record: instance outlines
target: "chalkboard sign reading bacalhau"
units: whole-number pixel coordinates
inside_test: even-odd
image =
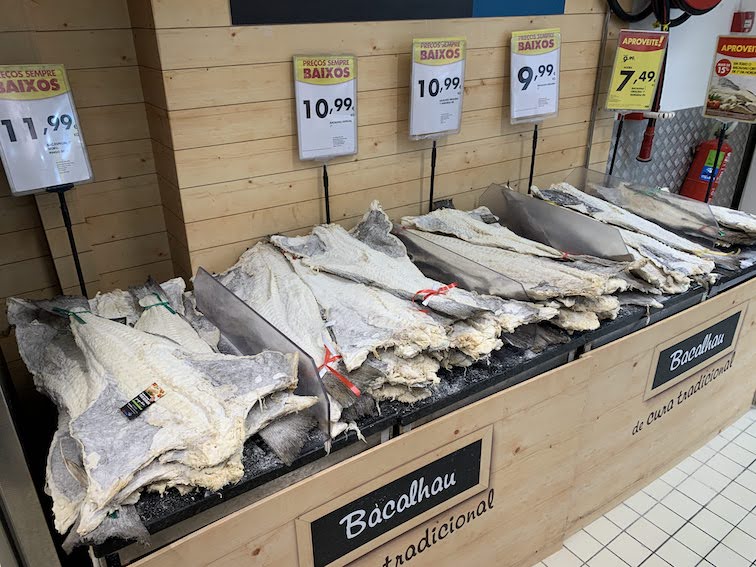
[[[738,310],[721,320],[696,332],[682,340],[664,348],[659,353],[651,387],[652,392],[697,368],[732,347],[737,338],[739,324],[742,318],[742,311]]]
[[[392,530],[407,523],[428,511],[438,509],[439,514],[446,507],[442,505],[460,495],[477,487],[481,491],[481,465],[487,466],[490,455],[490,436],[471,442],[443,456],[382,485],[311,521],[309,525],[312,547],[312,566],[325,567]],[[407,525],[407,530],[416,523]]]

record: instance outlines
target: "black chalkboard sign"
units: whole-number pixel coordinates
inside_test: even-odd
[[[710,326],[679,342],[661,351],[659,355],[652,385],[652,390],[665,384],[684,374],[689,370],[714,357],[731,346],[735,339],[742,311],[738,312],[715,324]]]
[[[314,566],[323,567],[385,533],[479,484],[483,442],[477,440],[342,506],[313,521],[310,525]]]
[[[309,0],[280,0],[273,2],[261,2],[257,0],[230,0],[232,25],[262,25],[271,24],[411,20],[481,17],[563,14],[565,0],[391,0],[369,1],[320,0],[316,2]]]

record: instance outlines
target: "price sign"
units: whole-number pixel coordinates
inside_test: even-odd
[[[356,85],[357,75],[356,56],[294,56],[295,89],[299,150],[300,160],[327,160],[334,157],[355,154],[357,150],[357,132]]]
[[[704,116],[721,119],[729,119],[752,123],[756,122],[756,38],[749,36],[719,36],[716,52],[711,71],[704,112]],[[713,155],[709,165],[713,166]]]
[[[458,37],[413,40],[413,57],[411,85],[410,137],[414,139],[430,138],[458,132],[461,126],[462,104],[466,50],[466,39]]]
[[[513,33],[511,41],[511,123],[539,121],[557,114],[559,95],[559,74],[561,45],[559,29],[544,29]]]
[[[668,32],[659,31],[621,30],[618,42],[606,106],[607,110],[649,110],[652,106],[668,41]]]
[[[62,65],[43,65],[0,66],[0,155],[12,193],[18,195],[34,193],[53,186],[88,181],[93,177],[84,143],[82,138],[67,76]]]

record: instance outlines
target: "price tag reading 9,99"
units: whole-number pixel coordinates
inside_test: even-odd
[[[88,181],[93,177],[84,143],[78,125],[78,120],[65,71],[63,65],[0,66],[0,155],[13,195],[31,194],[53,186]]]
[[[613,67],[606,107],[609,110],[632,110],[641,111],[651,109],[655,95],[662,63],[667,46],[668,32],[635,30],[620,30],[618,46]]]
[[[357,148],[356,81],[357,77],[356,60],[355,56],[294,56],[295,89],[299,150],[299,157],[303,160],[327,160],[335,157],[356,154]]]
[[[539,121],[557,114],[559,97],[560,29],[544,29],[512,33],[511,43],[511,123]]]
[[[437,38],[433,39],[413,39],[413,53],[410,119],[410,138],[417,139],[435,137],[460,131],[462,109],[462,100],[464,85],[464,74],[466,50],[466,40],[462,38]]]

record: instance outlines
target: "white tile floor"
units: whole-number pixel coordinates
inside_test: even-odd
[[[756,567],[756,408],[752,408],[747,414],[676,467],[564,542],[563,548],[534,567],[742,567]]]

